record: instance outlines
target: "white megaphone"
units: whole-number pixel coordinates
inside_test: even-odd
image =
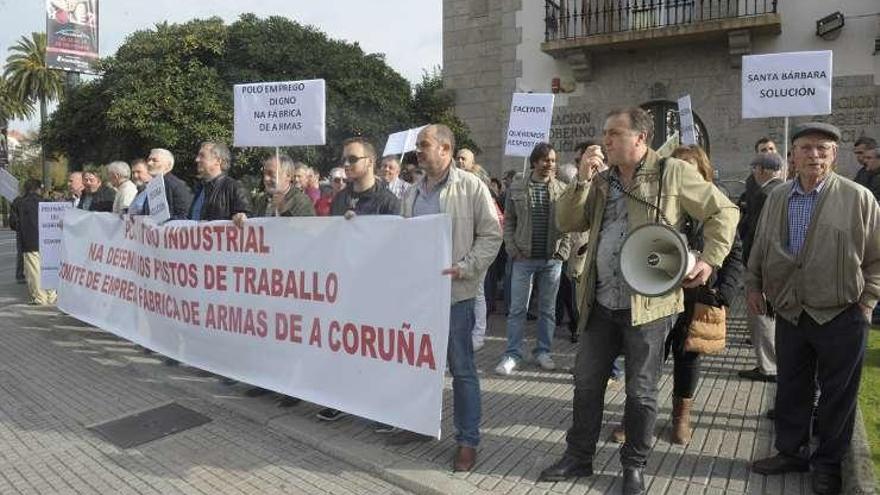
[[[667,225],[657,223],[643,225],[633,230],[624,241],[620,255],[620,269],[624,280],[631,290],[641,295],[653,297],[663,295],[679,287],[685,276],[692,270],[696,263],[696,254],[689,250],[685,236]]]

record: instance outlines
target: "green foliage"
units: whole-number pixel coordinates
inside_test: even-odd
[[[415,98],[407,81],[387,65],[382,55],[366,54],[358,45],[331,39],[317,29],[280,17],[259,18],[249,13],[227,26],[218,17],[179,24],[160,24],[153,29],[132,33],[114,56],[101,61],[103,77],[74,90],[63,100],[41,135],[50,150],[66,153],[75,169],[86,163],[99,163],[145,156],[152,147],[171,149],[178,161],[174,171],[186,178],[194,177],[192,162],[201,141],[217,139],[231,144],[233,125],[232,85],[241,83],[324,78],[327,85],[327,146],[284,149],[293,157],[327,172],[338,158],[342,140],[355,135],[366,136],[381,150],[389,133],[433,120],[451,124],[461,142],[470,143],[465,126],[451,114],[449,99],[442,95],[436,71],[430,85],[420,84]],[[235,148],[233,175],[257,174],[261,159],[273,150],[254,148]]]
[[[448,91],[443,88],[440,70],[436,68],[430,73],[424,71],[422,81],[415,87],[414,102],[414,113],[416,121],[424,123],[440,123],[448,126],[454,133],[457,148],[468,148],[478,154],[483,150],[471,139],[469,128],[454,112],[454,96]]]
[[[17,44],[9,48],[10,54],[7,59],[5,71],[5,76],[12,91],[16,92],[20,99],[34,102],[57,99],[63,92],[62,72],[46,68],[46,34],[34,32],[30,38],[22,36]]]
[[[33,112],[33,106],[27,99],[21,98],[17,91],[14,91],[7,81],[5,77],[0,77],[0,128],[5,128],[8,121],[16,118],[29,119]]]
[[[864,419],[864,423],[871,448],[871,457],[874,464],[876,477],[880,478],[880,329],[873,327],[869,332],[868,344],[863,367],[859,397],[860,408]]]

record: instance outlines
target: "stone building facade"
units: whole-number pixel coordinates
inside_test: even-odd
[[[614,107],[638,104],[654,112],[659,142],[677,129],[677,98],[689,93],[705,143],[722,180],[744,179],[755,139],[765,135],[784,142],[784,118],[741,119],[741,55],[810,50],[833,50],[834,63],[833,114],[814,118],[833,122],[844,131],[840,167],[843,174],[853,174],[856,166],[851,154],[852,144],[860,135],[880,136],[880,4],[871,0],[444,0],[443,78],[445,86],[456,94],[456,113],[469,125],[483,152],[477,160],[494,175],[522,167],[522,159],[502,156],[512,92],[557,92],[551,139],[566,161],[572,158],[575,144],[586,139],[600,139],[605,114]],[[817,36],[817,21],[839,11],[844,27],[823,37]],[[791,126],[811,117],[791,118]]]

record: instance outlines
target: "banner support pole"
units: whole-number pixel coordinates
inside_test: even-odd
[[[280,152],[279,147],[275,146],[275,159],[276,163],[275,180],[275,192],[277,192],[280,179],[280,170],[281,166],[280,157]],[[275,206],[275,216],[278,217],[279,213],[277,206]]]
[[[789,148],[789,118],[787,115],[784,119],[784,134],[783,153],[783,157],[785,161],[785,177],[783,177],[783,180],[787,180],[789,173],[789,162],[788,158]]]

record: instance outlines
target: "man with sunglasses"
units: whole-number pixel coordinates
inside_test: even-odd
[[[343,216],[350,217],[354,214],[361,215],[400,215],[400,203],[396,196],[381,184],[375,177],[374,170],[376,159],[376,152],[372,144],[362,137],[354,137],[343,142],[343,152],[340,166],[344,168],[345,174],[349,184],[335,196],[331,205],[331,216]]]
[[[375,179],[374,169],[376,158],[375,147],[363,137],[354,137],[343,141],[343,151],[340,165],[343,169],[349,184],[335,195],[330,210],[330,216],[344,216],[348,219],[352,219],[357,215],[400,215],[400,203],[396,196]],[[317,417],[325,421],[334,421],[342,417],[347,413],[331,408],[325,408],[318,412]],[[377,430],[384,432],[394,430],[384,425],[377,425]]]

